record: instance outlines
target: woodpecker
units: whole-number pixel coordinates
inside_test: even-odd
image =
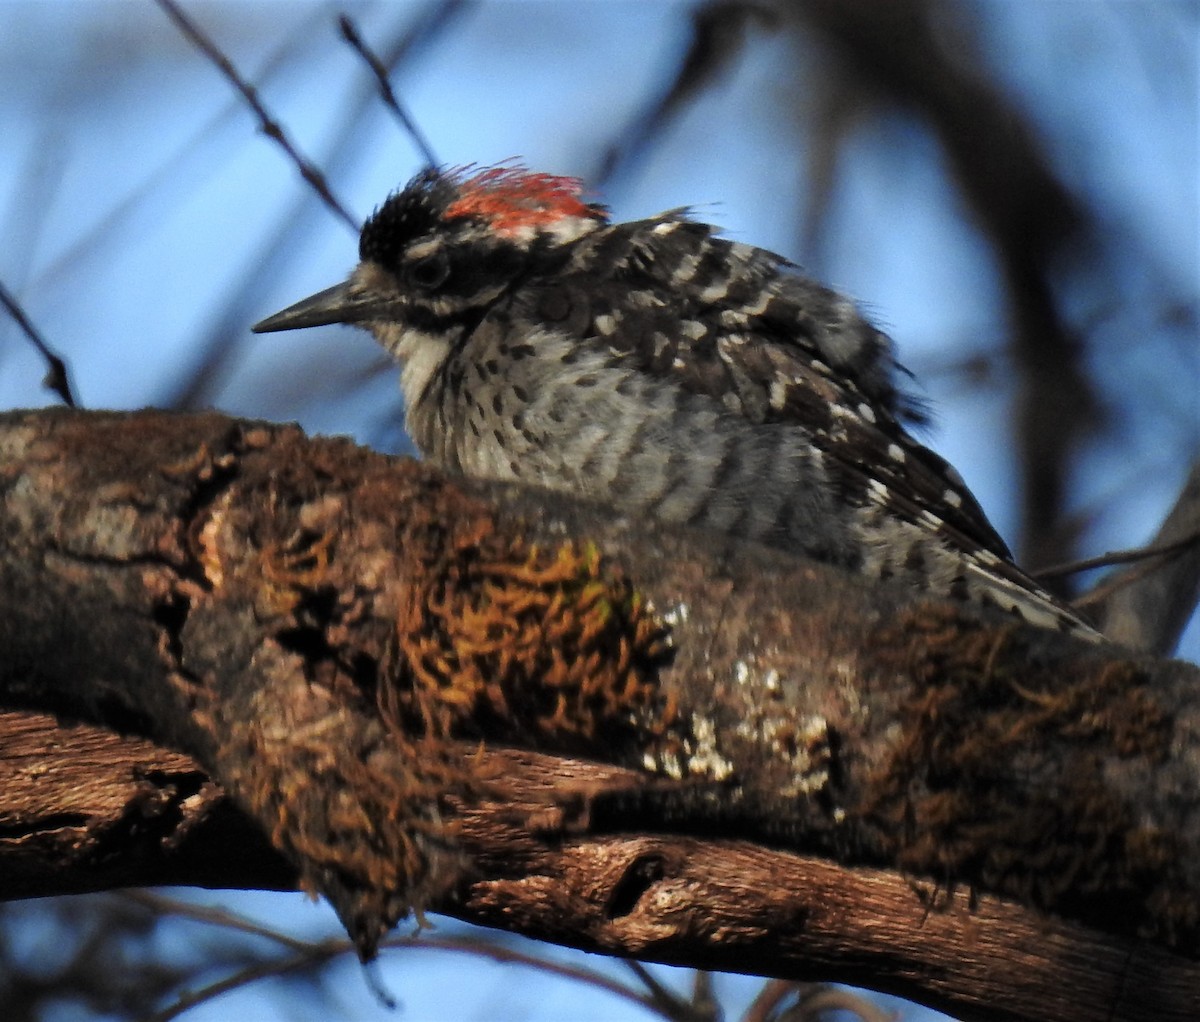
[[[621,510],[737,535],[808,555],[872,579],[897,581],[931,596],[996,605],[1035,625],[1100,638],[1081,618],[1023,573],[955,469],[909,435],[919,407],[895,384],[899,370],[890,339],[865,319],[852,301],[804,275],[782,255],[725,239],[682,207],[635,222],[613,223],[604,206],[583,200],[580,180],[533,172],[511,162],[490,168],[425,169],[381,205],[361,229],[359,263],[348,279],[256,324],[256,333],[344,323],[365,327],[400,362],[407,431],[424,457],[447,471],[472,477],[525,482],[597,500]]]

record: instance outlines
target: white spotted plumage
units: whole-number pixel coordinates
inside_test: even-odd
[[[360,323],[402,361],[407,430],[426,457],[454,472],[540,484],[676,523],[716,529],[792,549],[874,578],[891,579],[931,595],[995,604],[1032,622],[1098,639],[1085,622],[1023,574],[956,472],[905,431],[916,408],[896,386],[891,342],[845,298],[806,277],[779,255],[724,239],[680,208],[636,223],[611,223],[602,207],[582,201],[578,183],[509,165],[475,172],[426,170],[382,205],[362,230],[359,266],[346,283],[263,322],[261,329],[282,329],[338,321]]]

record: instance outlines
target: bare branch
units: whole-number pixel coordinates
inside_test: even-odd
[[[48,370],[42,384],[56,393],[69,408],[77,408],[69,383],[66,364],[63,359],[54,353],[35,328],[17,299],[8,290],[4,284],[0,281],[0,301],[47,363]]]
[[[1078,573],[1102,567],[1141,562],[1148,559],[1183,551],[1200,542],[1200,529],[1171,542],[1155,543],[1146,546],[1124,550],[1110,551],[1103,554],[1041,569],[1036,575],[1039,580],[1051,577]]]
[[[983,1019],[1191,1018],[1200,990],[1200,688],[1195,667],[1140,658],[948,606],[912,603],[912,595],[735,540],[637,523],[550,494],[446,480],[430,469],[282,428],[204,416],[49,412],[0,416],[0,600],[0,700],[27,710],[0,721],[6,826],[0,830],[0,873],[8,897],[152,882],[308,887],[324,893],[366,953],[401,913],[423,907],[594,950],[694,966],[865,984]],[[172,754],[92,726],[59,732],[36,707],[147,734],[190,755]]]
[[[352,19],[347,14],[340,14],[338,18],[339,29],[343,37],[367,64],[378,82],[381,97],[390,110],[394,113],[403,128],[414,141],[428,168],[436,167],[439,162],[434,154],[432,147],[407,110],[400,102],[390,83],[387,70],[378,56],[367,46]]]
[[[299,940],[228,910],[196,905],[156,893],[134,889],[123,894],[125,898],[160,915],[173,915],[238,932],[260,936],[280,944],[290,953],[287,957],[255,962],[231,975],[185,992],[159,1013],[149,1017],[146,1022],[167,1022],[199,1004],[267,976],[277,976],[322,964],[334,958],[355,953],[355,944],[345,939]],[[597,970],[566,964],[474,937],[440,937],[420,933],[406,936],[393,936],[381,942],[381,950],[411,951],[418,950],[468,955],[504,964],[518,965],[577,982],[623,999],[642,1009],[662,1014],[665,1019],[674,1017],[662,1008],[657,994],[643,995]]]
[[[199,28],[182,10],[174,0],[155,0],[188,39],[211,61],[238,92],[257,117],[261,132],[279,145],[297,168],[304,179],[322,199],[326,205],[356,233],[360,226],[335,197],[321,171],[300,153],[281,126],[269,113],[260,99],[256,89],[242,78],[228,58]]]
[[[466,895],[435,907],[449,915],[603,952],[713,968],[867,986],[914,998],[964,1018],[1077,1022],[1082,1018],[1192,1021],[1200,982],[1197,966],[1142,942],[1108,940],[1092,931],[1022,909],[1010,901],[961,893],[932,908],[915,900],[909,878],[884,871],[841,868],[820,859],[721,840],[571,837],[520,832],[511,806],[476,806],[462,833],[465,853],[478,863]],[[0,835],[0,872],[6,887],[26,876],[18,865],[39,845],[48,883],[66,891],[85,877],[90,887],[137,883],[293,889],[295,876],[277,855],[274,877],[253,864],[263,840],[260,832],[242,826],[227,799],[208,801],[202,812],[182,801],[183,820],[171,829],[164,824],[173,814],[143,815],[147,789],[187,760],[176,754],[90,726],[61,727],[49,716],[0,712],[0,767],[9,766],[16,721],[38,768],[3,778],[6,827]],[[531,804],[555,784],[599,784],[603,774],[593,765],[528,755],[496,754],[495,767],[518,779]],[[607,902],[625,876],[654,854],[661,857],[663,877],[648,888],[631,914],[613,917]],[[127,827],[130,820],[155,831],[149,840]],[[122,848],[111,838],[123,828],[135,839]]]

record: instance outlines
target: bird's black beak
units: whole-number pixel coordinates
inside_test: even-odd
[[[259,322],[252,327],[254,333],[263,333],[297,329],[336,323],[357,323],[372,319],[385,318],[391,303],[377,297],[350,294],[349,282],[343,282],[309,297]]]

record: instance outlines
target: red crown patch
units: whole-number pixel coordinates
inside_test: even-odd
[[[566,217],[586,217],[603,220],[604,215],[599,207],[585,203],[580,197],[584,186],[578,178],[531,172],[521,166],[495,166],[462,179],[458,186],[459,197],[446,208],[444,218],[477,216],[486,220],[498,231],[515,231],[525,227],[538,227],[548,225]]]

